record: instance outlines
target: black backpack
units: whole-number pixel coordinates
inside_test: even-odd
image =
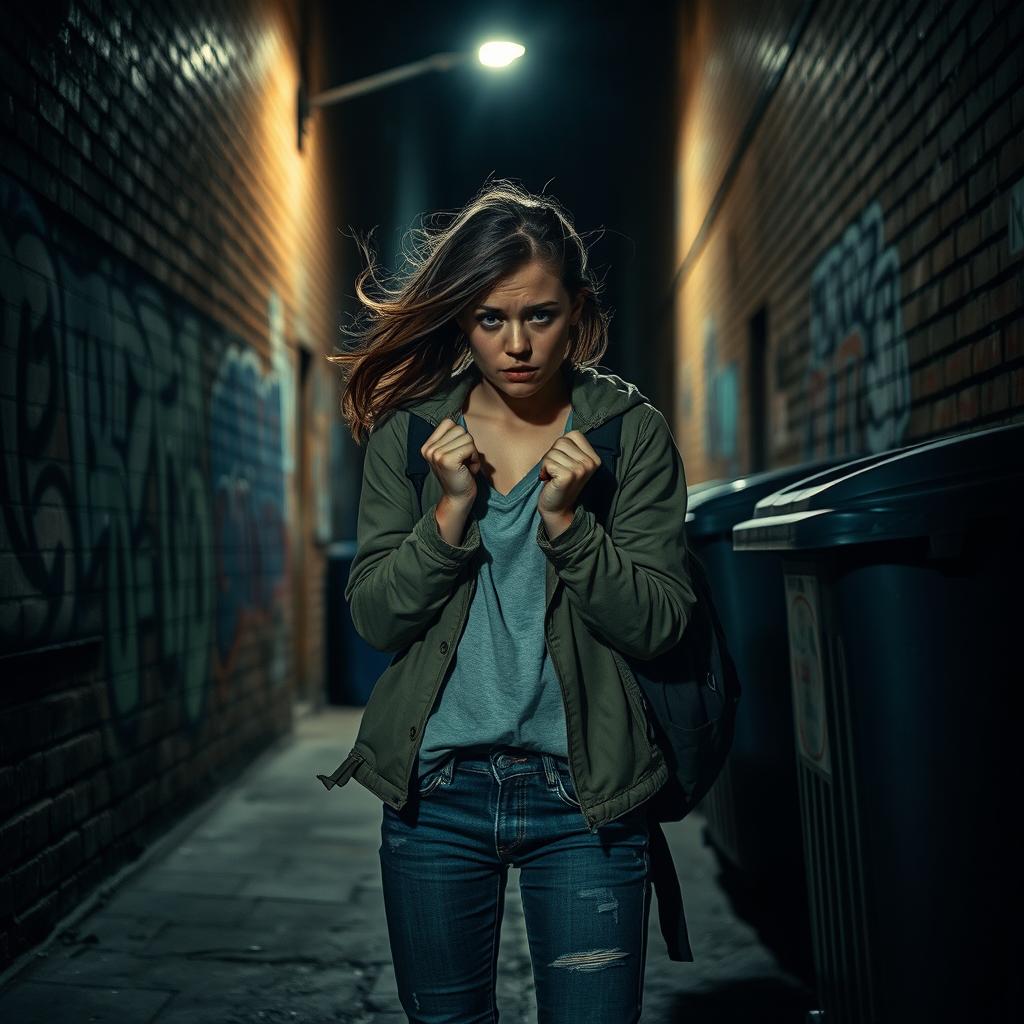
[[[666,759],[670,778],[647,803],[651,821],[678,821],[685,817],[707,793],[723,766],[731,746],[741,686],[711,595],[705,569],[694,552],[687,548],[688,568],[697,599],[681,642],[654,659],[640,660],[615,651],[633,673],[643,696],[651,735]],[[622,419],[620,413],[584,434],[603,462],[581,491],[580,498],[604,526],[610,502],[618,483],[615,473]],[[421,492],[429,467],[419,450],[436,427],[418,415],[409,413],[406,475],[412,480],[422,515]]]

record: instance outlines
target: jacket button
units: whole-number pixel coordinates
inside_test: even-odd
[[[439,646],[439,650],[442,655],[447,653],[449,645],[447,641],[442,641]]]
[[[416,733],[416,726],[411,726],[409,730],[409,738],[414,740]]]

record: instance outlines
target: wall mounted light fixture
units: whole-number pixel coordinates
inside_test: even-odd
[[[446,71],[472,60],[474,55],[481,65],[492,69],[506,67],[525,55],[525,47],[518,43],[507,41],[490,41],[481,45],[475,54],[469,51],[455,52],[442,52],[320,92],[311,97],[306,93],[305,81],[300,81],[297,98],[297,144],[300,151],[308,120],[313,110],[347,100],[430,71]]]

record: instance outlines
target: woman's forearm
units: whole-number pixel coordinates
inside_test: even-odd
[[[449,544],[456,547],[462,545],[462,540],[472,503],[454,501],[444,494],[436,505],[435,516],[441,536]]]

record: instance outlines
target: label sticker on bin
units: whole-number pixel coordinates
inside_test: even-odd
[[[809,763],[831,777],[831,769],[825,700],[825,689],[821,652],[820,607],[817,577],[810,575],[787,575],[785,581],[794,723],[798,753]]]

